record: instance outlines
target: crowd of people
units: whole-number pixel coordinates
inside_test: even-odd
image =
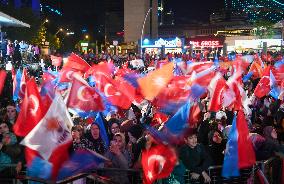
[[[141,169],[141,153],[158,143],[150,132],[146,130],[143,124],[147,124],[157,128],[166,123],[170,116],[160,113],[158,109],[153,106],[148,102],[146,107],[132,104],[129,109],[112,111],[105,115],[101,114],[110,144],[108,147],[102,138],[102,130],[97,122],[92,122],[77,116],[73,116],[74,125],[71,130],[73,142],[70,152],[74,152],[78,149],[87,149],[92,150],[104,156],[109,159],[104,165],[105,168],[116,168],[121,170],[105,172],[104,175],[110,178],[114,183],[130,183],[128,176],[122,171],[125,169]],[[198,119],[194,126],[189,129],[179,144],[174,146],[178,156],[178,163],[169,177],[160,182],[169,183],[170,179],[181,183],[185,182],[183,176],[186,170],[189,171],[192,182],[203,183],[209,183],[211,179],[207,169],[211,166],[222,165],[224,160],[229,133],[235,113],[233,107],[229,107],[223,108],[217,112],[212,112],[208,110],[209,96],[205,96],[197,101],[200,112]],[[274,157],[276,158],[272,167],[273,183],[281,183],[283,164],[282,159],[280,155],[284,153],[284,103],[283,98],[276,99],[269,95],[260,99],[255,97],[253,92],[260,78],[252,78],[244,83],[245,92],[250,100],[250,104],[246,116],[250,133],[249,135],[252,142],[257,161],[262,161]],[[6,176],[14,176],[25,168],[25,160],[23,148],[20,144],[22,137],[17,137],[13,132],[13,126],[17,119],[17,104],[10,102],[13,100],[9,98],[9,102],[2,103],[0,130],[0,178]],[[21,43],[8,41],[6,51],[2,52],[2,56],[7,59],[11,59],[15,64],[23,58],[39,57],[39,50],[37,46],[30,45],[22,41]],[[94,66],[101,61],[113,60],[115,65],[119,67],[127,63],[131,60],[136,59],[135,54],[124,57],[120,57],[103,54],[99,56],[81,55]],[[159,61],[155,61],[150,57],[146,55],[143,69],[138,69],[128,64],[128,68],[141,72],[146,70],[151,66],[156,67]],[[5,166],[5,164],[16,164],[15,170]],[[7,80],[6,85],[12,88],[12,80]],[[173,61],[174,55],[168,55],[166,59]],[[226,78],[230,77],[227,73],[223,75]],[[186,59],[184,54],[179,57]],[[273,63],[265,63],[265,65],[272,65]]]
[[[30,44],[23,40],[19,42],[18,40],[14,40],[14,41],[5,39],[1,42],[0,47],[0,57],[1,63],[6,63],[9,61],[10,61],[17,67],[21,66],[22,62],[25,63],[27,63],[38,62],[40,57],[40,48],[39,46],[34,44]]]

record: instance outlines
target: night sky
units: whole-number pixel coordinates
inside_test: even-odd
[[[166,6],[167,9],[171,8],[175,13],[176,23],[185,23],[189,21],[192,22],[192,20],[207,22],[209,19],[209,15],[214,11],[223,8],[224,4],[224,0],[165,0]],[[63,10],[65,19],[68,20],[75,21],[76,23],[83,24],[84,22],[87,24],[93,22],[91,21],[101,22],[103,12],[103,8],[97,8],[103,6],[103,0],[62,0],[63,4]]]
[[[199,21],[208,22],[210,14],[215,11],[224,8],[224,0],[167,0],[167,5],[168,7],[172,7],[175,13],[176,22],[178,23],[191,21],[194,20]]]

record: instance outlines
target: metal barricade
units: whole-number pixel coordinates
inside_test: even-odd
[[[108,168],[104,168],[102,169],[97,169],[87,173],[82,173],[75,176],[69,177],[63,180],[55,182],[43,180],[39,178],[35,178],[26,176],[18,177],[19,180],[35,181],[39,183],[50,184],[82,184],[110,184],[123,183],[114,179],[114,177],[118,175],[122,176],[128,179],[129,183],[138,184],[142,184],[142,176],[143,174],[141,170],[126,169]],[[264,161],[257,162],[252,168],[249,168],[240,170],[240,177],[233,177],[229,179],[222,177],[222,166],[213,166],[209,167],[208,171],[209,177],[210,175],[211,180],[210,184],[244,184],[248,183],[252,184],[256,183],[256,184],[260,183],[255,173],[257,170],[261,170],[267,178],[270,184],[272,182],[271,177],[271,165],[275,158],[271,158],[271,159]],[[186,171],[184,178],[185,184],[201,184],[202,182],[191,179],[190,172]],[[1,177],[0,182],[1,183]]]

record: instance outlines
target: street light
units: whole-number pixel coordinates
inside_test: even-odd
[[[43,23],[40,25],[42,26],[46,23],[50,22],[49,21],[48,19],[45,19]]]
[[[148,10],[147,14],[145,16],[144,21],[142,27],[140,41],[140,48],[141,46],[140,50],[141,58],[143,54],[142,45],[143,39],[144,29],[147,18],[149,14],[152,9],[152,8],[151,6]]]
[[[85,35],[85,39],[89,39],[89,35]]]
[[[55,34],[56,35],[60,32],[64,31],[63,30],[61,27]]]

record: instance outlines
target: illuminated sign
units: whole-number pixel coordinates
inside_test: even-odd
[[[280,39],[259,39],[255,40],[235,40],[235,47],[238,48],[262,48],[263,46],[263,42],[267,42],[267,47],[274,46],[281,46],[281,44],[282,40]]]
[[[88,43],[82,42],[81,45],[81,47],[88,47]]]
[[[193,45],[195,47],[221,47],[224,45],[221,45],[219,41],[190,41],[189,43]]]
[[[183,43],[182,39],[178,38],[170,39],[163,39],[161,38],[157,40],[149,40],[147,39],[143,40],[143,42],[142,47],[145,48],[159,48],[163,46],[165,46],[165,48],[171,48],[182,47]]]

